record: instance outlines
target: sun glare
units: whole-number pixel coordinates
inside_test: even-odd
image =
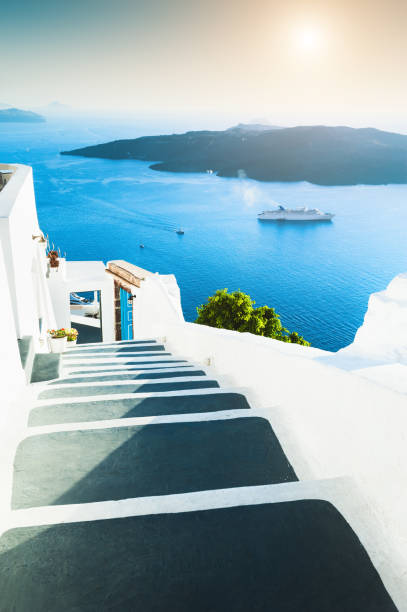
[[[295,35],[296,43],[300,50],[305,51],[314,51],[320,48],[322,40],[322,36],[320,30],[315,27],[309,26],[298,29]]]

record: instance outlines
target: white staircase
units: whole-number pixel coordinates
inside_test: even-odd
[[[155,339],[79,346],[64,354],[61,378],[32,386],[33,399],[25,432],[15,454],[10,510],[5,521],[7,528],[0,539],[0,611],[74,610],[217,611],[362,612],[385,612],[396,609],[359,539],[336,507],[349,486],[346,481],[299,482],[264,412],[250,405],[243,391],[223,387],[203,367],[171,354]]]

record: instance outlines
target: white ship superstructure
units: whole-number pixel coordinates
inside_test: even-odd
[[[327,212],[323,212],[316,208],[312,208],[303,207],[295,209],[290,209],[283,206],[279,205],[278,209],[274,210],[264,211],[258,215],[258,220],[269,221],[285,221],[283,220],[292,221],[330,221],[334,216],[334,214]]]

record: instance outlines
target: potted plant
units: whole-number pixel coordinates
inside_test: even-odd
[[[52,329],[53,330],[48,330],[49,338],[49,343],[50,349],[52,353],[61,353],[65,351],[67,347],[67,337],[65,328],[61,328],[56,330]]]
[[[56,250],[50,250],[47,255],[49,259],[50,267],[53,268],[58,268],[59,266],[58,251]]]
[[[67,348],[71,348],[76,345],[77,341],[78,334],[78,330],[74,328],[71,328],[66,330],[67,342]]]

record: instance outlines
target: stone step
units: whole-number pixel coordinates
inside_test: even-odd
[[[11,529],[0,538],[0,586],[2,611],[14,611],[135,610],[142,612],[249,612],[396,612],[396,608],[358,538],[340,513],[328,502],[319,499],[139,516]]]
[[[24,336],[17,340],[21,363],[24,373],[27,382],[30,382],[32,374],[33,365],[35,356],[35,352],[33,336]]]
[[[68,350],[64,354],[64,359],[69,358],[84,357],[92,355],[109,354],[124,354],[144,352],[154,352],[163,351],[166,349],[162,344],[152,343],[150,344],[144,344],[136,345],[132,344],[123,346],[123,345],[118,346],[114,345],[110,346],[101,345],[100,348],[95,346],[91,348],[83,348],[81,344],[76,348]]]
[[[136,362],[128,364],[113,365],[113,364],[103,366],[82,366],[81,370],[66,368],[65,366],[65,371],[71,375],[110,373],[114,373],[118,371],[124,371],[141,370],[145,371],[168,368],[169,369],[183,367],[188,367],[190,368],[195,367],[194,364],[189,363],[185,360],[170,360],[166,361],[149,362]]]
[[[37,407],[31,410],[29,417],[29,426],[37,426],[67,423],[74,423],[114,419],[183,414],[188,414],[246,409],[251,409],[244,395],[237,393],[206,394],[200,395],[187,395],[160,397],[149,397],[114,400],[106,400],[72,403],[56,404]]]
[[[204,388],[219,387],[218,382],[204,376],[188,377],[184,376],[175,381],[168,377],[161,379],[153,380],[149,378],[145,378],[137,383],[127,383],[126,381],[106,382],[100,382],[96,385],[85,383],[79,383],[73,387],[66,385],[56,386],[53,388],[50,386],[39,393],[38,399],[44,399],[86,397],[90,397],[102,395],[111,395],[127,393],[150,393],[158,391],[172,391],[186,389],[199,389]]]
[[[111,355],[99,356],[93,355],[89,357],[78,356],[78,358],[67,357],[63,353],[63,368],[83,368],[102,365],[111,365],[115,366],[124,365],[129,365],[141,363],[160,363],[164,361],[168,362],[173,361],[179,361],[170,354],[172,353],[164,352],[158,353],[146,353],[135,355],[126,356],[118,355]]]
[[[62,354],[62,362],[65,367],[71,367],[73,363],[79,367],[88,365],[102,363],[106,362],[119,364],[120,363],[126,363],[126,361],[136,361],[152,359],[152,358],[157,359],[172,357],[174,356],[170,353],[164,351],[148,352],[144,353],[140,351],[139,353],[130,353],[126,355],[123,355],[119,353],[115,354],[114,353],[98,355],[96,352],[89,356],[83,355],[68,355],[65,353]]]
[[[192,376],[205,376],[206,372],[190,367],[166,369],[156,369],[156,371],[148,370],[120,371],[116,371],[105,374],[104,373],[86,374],[82,376],[71,376],[64,378],[60,378],[49,383],[49,386],[58,385],[71,385],[79,383],[85,383],[92,384],[100,382],[106,382],[110,381],[113,383],[124,380],[153,379]]]
[[[298,480],[268,421],[259,417],[241,417],[232,419],[151,424],[95,429],[60,431],[28,437],[19,444],[15,459],[12,504],[13,509],[60,504],[72,504],[190,492],[194,491],[269,484]]]
[[[76,346],[69,350],[69,352],[78,350],[79,349],[88,349],[108,347],[117,347],[130,345],[147,344],[157,344],[157,339],[135,339],[133,340],[123,340],[119,341],[107,342],[84,343]]]

